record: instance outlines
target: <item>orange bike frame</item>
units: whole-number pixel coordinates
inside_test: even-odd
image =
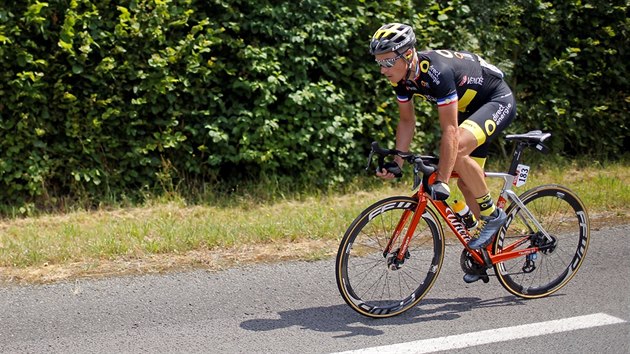
[[[413,213],[412,219],[402,241],[400,250],[397,256],[399,261],[403,261],[409,244],[414,233],[418,222],[424,213],[428,203],[430,201],[434,208],[440,215],[446,224],[463,245],[469,252],[474,260],[480,264],[485,264],[481,251],[468,248],[468,242],[471,236],[466,228],[445,201],[436,201],[432,199],[425,193],[423,184],[421,184],[419,189],[412,197],[418,200],[418,204]],[[513,250],[530,240],[525,236],[506,246],[505,245],[499,254],[493,254],[492,243],[486,247],[491,264],[499,263],[511,259],[521,257],[528,254],[539,252],[539,247],[532,247],[515,251]],[[405,210],[392,235],[384,252],[385,256],[390,250],[402,232],[413,210]],[[502,208],[505,206],[507,193],[504,192],[510,187],[511,183],[507,179],[497,203]],[[489,177],[501,177],[505,178],[510,175],[499,173],[491,173]],[[433,183],[437,175],[433,174],[429,179],[428,183]],[[454,172],[450,178],[458,178],[459,176]]]

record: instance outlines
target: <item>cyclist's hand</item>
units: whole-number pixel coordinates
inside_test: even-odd
[[[397,163],[392,161],[393,162],[386,162],[382,167],[381,171],[376,170],[376,175],[381,178],[388,179],[398,178],[402,177],[402,171],[400,167]]]
[[[435,181],[435,182],[430,188],[430,194],[432,199],[437,200],[447,200],[450,195],[450,190],[449,185],[441,181]]]

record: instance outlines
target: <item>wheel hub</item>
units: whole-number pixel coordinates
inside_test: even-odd
[[[544,254],[548,254],[554,252],[557,245],[557,238],[552,235],[548,236],[552,239],[550,240],[544,235],[542,233],[538,232],[535,237],[533,237],[531,241],[533,247],[538,247],[540,251]]]
[[[405,260],[410,258],[410,254],[408,250],[405,253],[405,255],[402,260],[398,260],[399,249],[396,249],[396,250],[392,252],[387,255],[387,265],[388,269],[393,270],[399,270],[402,266],[404,264]]]

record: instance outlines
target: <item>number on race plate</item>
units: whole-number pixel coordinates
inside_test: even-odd
[[[530,169],[530,167],[526,165],[519,164],[517,167],[517,171],[516,172],[517,174],[515,179],[514,180],[513,184],[517,187],[523,186],[526,183],[527,179]]]

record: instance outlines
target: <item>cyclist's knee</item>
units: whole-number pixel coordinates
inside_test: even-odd
[[[454,171],[464,171],[470,169],[470,164],[474,163],[480,166],[483,171],[486,159],[485,157],[479,157],[471,156],[470,152],[467,153],[463,152],[457,155],[454,167]],[[478,150],[472,150],[476,153]]]
[[[457,158],[463,158],[467,156],[478,147],[478,139],[469,130],[464,128],[460,126],[459,130],[458,149],[458,153]]]

